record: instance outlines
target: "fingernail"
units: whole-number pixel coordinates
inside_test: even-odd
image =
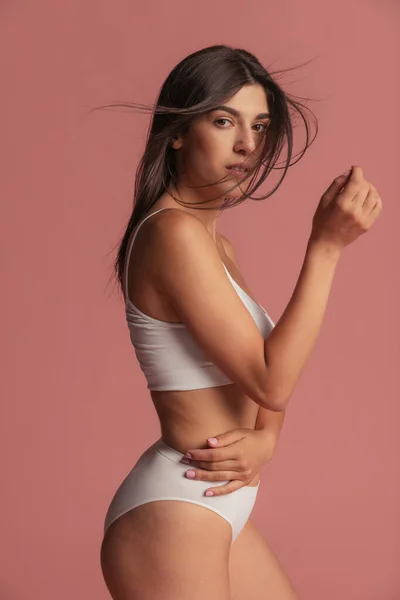
[[[185,458],[182,458],[181,461],[182,462],[185,464],[190,464],[190,463],[189,459]]]
[[[215,444],[219,441],[215,438],[208,438],[208,440],[207,441],[212,444]]]
[[[191,459],[192,459],[192,455],[188,452],[184,454],[184,457]]]
[[[209,490],[204,494],[207,496],[213,496],[214,494],[214,492],[210,490]]]
[[[186,476],[189,478],[194,478],[195,476],[195,471],[191,470],[190,470],[186,472]]]
[[[352,169],[349,170],[342,174],[343,177],[347,177],[351,172]]]

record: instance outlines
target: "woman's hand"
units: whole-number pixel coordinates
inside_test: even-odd
[[[353,242],[362,234],[369,230],[383,210],[383,204],[377,189],[368,181],[364,177],[362,168],[354,164],[351,170],[336,178],[322,196],[313,218],[311,238],[340,250]]]
[[[256,430],[244,428],[232,430],[218,436],[217,443],[211,443],[217,438],[208,438],[209,449],[191,449],[187,452],[192,456],[192,460],[184,457],[181,461],[193,468],[186,472],[186,478],[191,471],[195,473],[195,477],[188,477],[196,480],[209,481],[221,481],[230,480],[228,484],[208,489],[214,493],[209,495],[221,495],[228,494],[249,484],[259,473],[264,464],[272,458],[274,452],[275,442],[272,436],[268,436],[267,432],[263,430]]]

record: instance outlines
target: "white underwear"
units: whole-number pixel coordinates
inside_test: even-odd
[[[255,504],[260,482],[255,486],[246,486],[226,495],[206,497],[204,494],[207,489],[228,483],[228,481],[219,482],[191,480],[186,477],[185,472],[191,467],[180,462],[184,454],[170,447],[160,438],[142,454],[132,469],[117,490],[110,504],[105,518],[104,533],[113,521],[130,510],[144,504],[160,500],[171,500],[182,501],[196,504],[213,511],[230,523],[232,530],[232,543],[236,538],[248,520]]]

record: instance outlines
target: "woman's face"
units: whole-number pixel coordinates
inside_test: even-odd
[[[248,188],[250,180],[242,181],[246,173],[229,169],[233,163],[249,167],[254,166],[263,148],[266,129],[270,120],[266,94],[262,86],[256,84],[245,86],[234,96],[220,108],[195,119],[188,132],[173,142],[171,146],[177,150],[178,187],[193,186],[214,183],[210,187],[187,190],[191,196],[195,195],[199,199],[209,199],[219,197],[240,197]],[[236,187],[228,192],[236,182]]]

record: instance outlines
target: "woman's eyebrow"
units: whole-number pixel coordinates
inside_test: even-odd
[[[214,108],[213,111],[220,110],[222,110],[232,114],[233,115],[237,117],[240,117],[241,115],[240,111],[231,107],[223,105],[221,105]],[[255,116],[256,119],[268,118],[272,117],[270,113],[266,112],[267,113],[261,113]]]

